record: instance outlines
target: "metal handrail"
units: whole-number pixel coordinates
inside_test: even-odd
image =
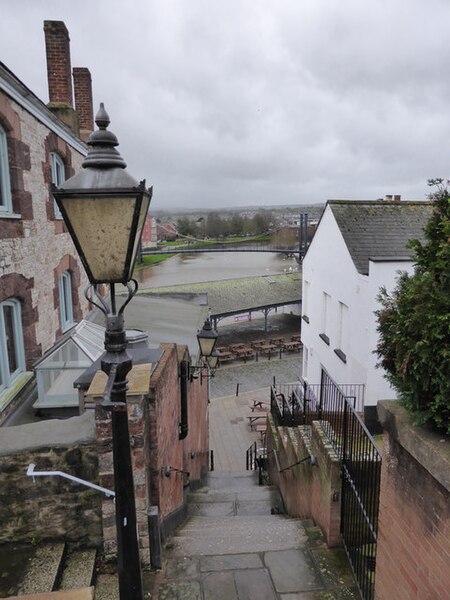
[[[33,477],[33,483],[36,476],[59,476],[70,480],[90,488],[94,489],[103,493],[108,497],[115,498],[115,492],[69,474],[61,471],[35,471],[35,466],[37,465],[31,463],[28,467],[26,472],[27,476]]]

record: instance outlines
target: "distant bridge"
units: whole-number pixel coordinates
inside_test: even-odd
[[[255,252],[276,253],[292,255],[297,255],[301,254],[301,249],[290,246],[273,246],[267,243],[259,245],[253,244],[231,244],[219,243],[207,245],[195,244],[156,247],[154,248],[144,248],[141,255],[181,254],[179,253],[199,253],[228,252]]]
[[[237,242],[216,242],[206,243],[203,241],[185,236],[185,243],[177,245],[170,245],[159,247],[142,248],[141,255],[154,255],[169,254],[192,253],[236,252],[246,252],[277,253],[292,256],[296,256],[300,260],[304,257],[307,247],[307,236],[308,214],[301,214],[297,234],[285,243],[279,243],[273,244],[268,241],[252,242],[251,238]]]

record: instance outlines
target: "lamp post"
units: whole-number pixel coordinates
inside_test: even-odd
[[[189,365],[189,374],[192,378],[195,373],[200,369],[201,382],[203,378],[202,369],[207,369],[208,373],[205,377],[213,376],[214,372],[218,365],[219,355],[215,348],[217,342],[218,334],[216,330],[212,327],[211,319],[208,317],[205,321],[202,329],[197,331],[197,339],[200,351],[200,357],[205,359],[205,363],[197,365]]]
[[[115,501],[119,587],[121,600],[139,600],[143,599],[137,530],[135,502],[126,400],[127,376],[132,366],[132,360],[126,349],[126,338],[123,316],[124,309],[137,291],[138,283],[131,277],[143,227],[152,195],[152,189],[145,189],[145,181],[138,182],[125,171],[126,165],[116,148],[118,144],[116,136],[107,129],[110,121],[102,103],[96,117],[96,123],[99,129],[91,134],[88,142],[89,150],[80,172],[63,183],[61,187],[51,189],[90,281],[97,302],[88,297],[89,287],[86,291],[86,298],[104,313],[106,319],[105,352],[101,360],[101,368],[108,376],[102,407],[111,411],[115,489]],[[116,305],[115,286],[119,282],[128,289],[128,297],[118,311]],[[98,284],[110,284],[110,300],[109,305],[98,291]]]

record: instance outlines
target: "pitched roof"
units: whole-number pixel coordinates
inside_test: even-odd
[[[406,246],[409,239],[423,239],[423,230],[432,213],[432,203],[426,201],[420,202],[360,201],[330,200],[327,204],[331,209],[358,272],[367,275],[369,271],[369,258],[373,258],[390,260],[411,258],[411,250]]]

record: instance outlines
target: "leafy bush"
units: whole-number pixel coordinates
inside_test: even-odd
[[[417,423],[429,422],[440,430],[450,434],[450,351],[449,347],[450,333],[450,198],[442,179],[428,181],[430,185],[437,185],[438,190],[428,196],[435,207],[425,231],[424,243],[414,239],[410,244],[417,264],[413,275],[402,274],[393,293],[389,295],[385,288],[381,289],[378,299],[382,307],[377,311],[379,340],[376,352],[380,360],[379,364],[387,371],[387,378],[396,389],[404,406],[415,415]]]

